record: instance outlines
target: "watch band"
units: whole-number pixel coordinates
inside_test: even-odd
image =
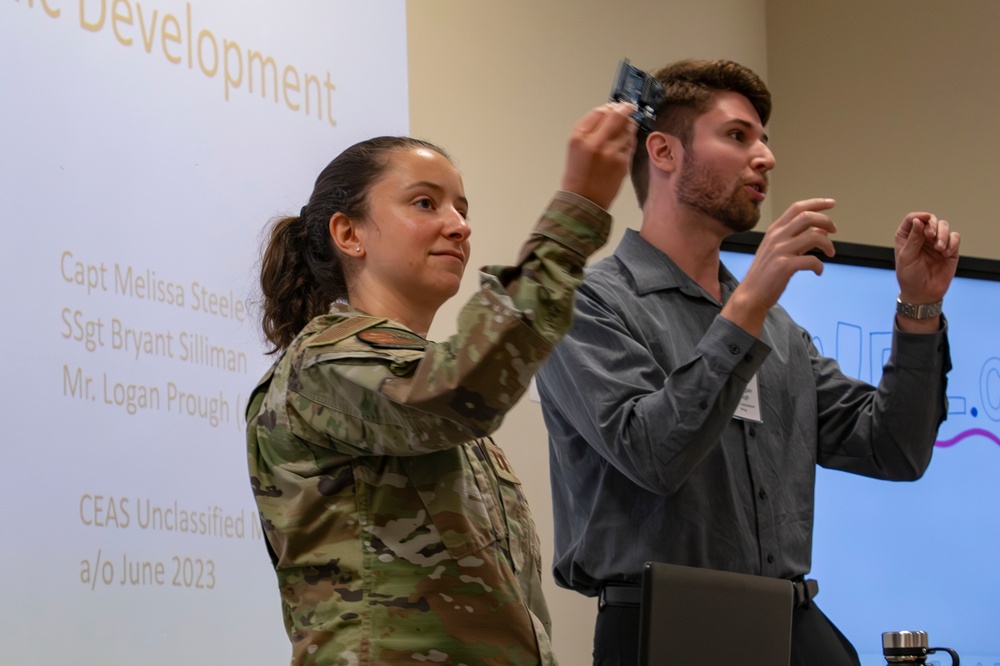
[[[932,303],[916,304],[903,301],[897,296],[897,314],[911,319],[920,320],[930,319],[939,316],[942,312],[943,300]]]

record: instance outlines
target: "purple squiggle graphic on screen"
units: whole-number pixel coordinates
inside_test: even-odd
[[[979,435],[985,437],[1000,446],[1000,437],[989,431],[979,428],[974,428],[962,432],[950,439],[946,440],[936,441],[934,446],[944,448],[950,447],[967,438]]]

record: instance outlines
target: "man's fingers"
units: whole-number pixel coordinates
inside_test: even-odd
[[[960,235],[958,232],[949,232],[947,245],[943,251],[944,254],[949,257],[954,257],[959,255]]]
[[[934,241],[934,249],[946,257],[953,257],[958,255],[958,250],[960,243],[960,235],[956,232],[950,231],[950,224],[945,220],[940,220],[937,225],[936,234]]]
[[[824,268],[823,262],[817,257],[807,255],[803,257],[804,261],[802,266],[797,270],[809,270],[816,274],[817,276],[822,275]]]
[[[928,227],[929,217],[917,216],[911,216],[909,219],[909,229],[905,241],[903,251],[912,253],[917,252],[921,249],[924,242],[924,238]]]
[[[801,237],[805,239],[814,233],[826,237],[837,232],[837,227],[830,217],[821,212],[811,210],[800,213],[786,224],[784,229],[778,228],[777,233],[783,231],[790,237]]]
[[[772,224],[768,231],[776,234],[787,228],[791,234],[798,234],[811,227],[821,228],[829,233],[836,233],[837,227],[829,217],[820,211],[829,210],[835,206],[835,200],[828,198],[815,198],[795,202]]]
[[[948,247],[950,239],[950,226],[947,220],[937,220],[935,231],[935,248],[939,251],[944,252]]]
[[[787,250],[789,254],[798,255],[804,255],[815,250],[829,257],[835,256],[835,250],[833,242],[828,233],[825,229],[815,226],[809,226],[800,233],[788,240]]]
[[[814,227],[808,232],[811,235],[812,247],[822,252],[828,257],[832,257],[836,254],[834,245],[832,241],[825,230]]]
[[[951,231],[950,224],[947,220],[941,219],[928,212],[911,212],[904,219],[897,232],[897,236],[903,243],[902,250],[907,251],[916,251],[922,248],[925,241],[936,251],[949,258],[957,256],[960,242],[960,235],[956,232]]]
[[[785,214],[791,218],[808,211],[818,211],[827,210],[833,208],[836,203],[834,199],[830,198],[814,198],[797,201],[790,205]]]

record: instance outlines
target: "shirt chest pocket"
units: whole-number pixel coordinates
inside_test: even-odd
[[[476,444],[472,443],[425,455],[400,458],[406,473],[421,499],[451,558],[458,560],[473,554],[495,542],[507,543],[507,532],[503,509],[499,504],[489,472],[475,451]]]

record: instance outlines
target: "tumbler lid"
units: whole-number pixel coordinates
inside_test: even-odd
[[[921,631],[900,631],[896,632],[884,632],[882,635],[883,648],[927,648],[929,645],[927,632]]]

